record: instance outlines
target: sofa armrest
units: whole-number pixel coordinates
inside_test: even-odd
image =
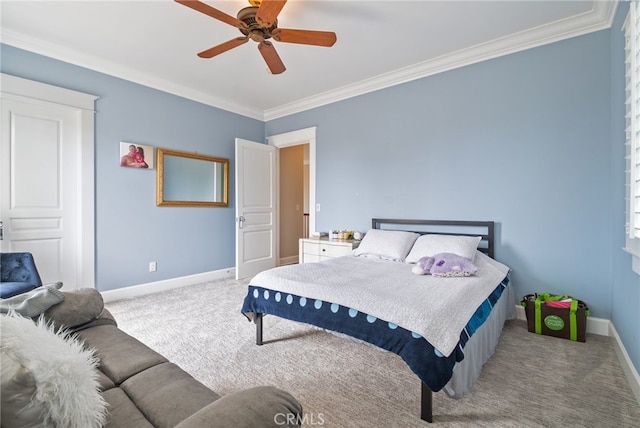
[[[46,320],[54,324],[59,328],[63,328],[72,329],[84,325],[100,318],[104,311],[104,304],[102,296],[97,290],[90,288],[83,288],[64,292],[64,300],[46,310],[43,314]]]
[[[272,386],[260,386],[237,392],[224,396],[203,408],[180,423],[175,428],[198,428],[214,426],[244,428],[267,427],[299,427],[302,423],[302,406],[295,398],[288,393]],[[211,424],[215,421],[215,425]]]
[[[72,327],[70,330],[75,333],[86,329],[103,325],[111,325],[117,327],[118,325],[115,319],[111,313],[105,308],[104,308],[100,315],[96,318],[86,323]]]

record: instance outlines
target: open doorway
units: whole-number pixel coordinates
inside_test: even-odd
[[[278,168],[279,180],[278,192],[279,234],[278,238],[279,246],[278,265],[293,264],[298,262],[299,239],[308,237],[309,231],[309,208],[308,199],[309,165],[308,158],[309,144],[302,144],[278,149]]]
[[[316,127],[304,129],[267,137],[268,144],[275,146],[278,150],[277,173],[278,205],[276,219],[278,227],[278,235],[276,248],[278,265],[297,263],[298,259],[299,239],[308,235],[315,230],[315,143]]]

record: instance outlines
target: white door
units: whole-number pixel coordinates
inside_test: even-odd
[[[89,112],[91,117],[88,124],[86,120],[86,112],[74,107],[19,95],[25,81],[9,79],[3,74],[2,79],[0,157],[0,219],[3,225],[3,239],[0,243],[2,252],[32,252],[43,283],[62,281],[65,289],[74,289],[82,287],[94,287],[93,218],[93,111]],[[84,125],[90,125],[90,148],[84,148],[88,131]],[[87,186],[91,187],[91,194],[87,196]],[[90,100],[91,107],[96,97]],[[89,161],[89,166],[81,164]],[[87,178],[87,168],[91,173]]]
[[[276,239],[277,235],[276,224],[276,147],[240,139],[236,139],[235,154],[236,212],[236,279],[250,277],[262,271],[276,266]]]

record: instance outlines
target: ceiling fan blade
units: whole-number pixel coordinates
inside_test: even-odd
[[[206,4],[196,0],[174,0],[178,3],[214,18],[233,26],[238,28],[246,26],[243,22],[232,16],[225,13]]]
[[[286,0],[262,0],[257,13],[256,12],[255,18],[258,23],[265,27],[271,27],[276,20],[278,15],[286,3]]]
[[[281,42],[312,45],[330,47],[334,45],[337,39],[338,38],[334,32],[308,30],[288,29],[277,29],[272,32],[272,37],[276,40]]]
[[[268,67],[272,74],[280,74],[286,70],[286,68],[283,63],[275,49],[272,43],[267,41],[263,41],[257,46],[260,52]]]
[[[198,56],[202,58],[211,58],[243,44],[248,41],[248,37],[237,37],[239,38],[232,39],[219,45],[215,46],[211,48],[198,53]]]

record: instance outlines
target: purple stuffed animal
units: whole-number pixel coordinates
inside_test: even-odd
[[[412,273],[420,275],[430,275],[442,277],[452,277],[469,276],[473,275],[477,272],[477,268],[469,259],[450,253],[440,253],[430,257],[421,257],[412,269]]]

